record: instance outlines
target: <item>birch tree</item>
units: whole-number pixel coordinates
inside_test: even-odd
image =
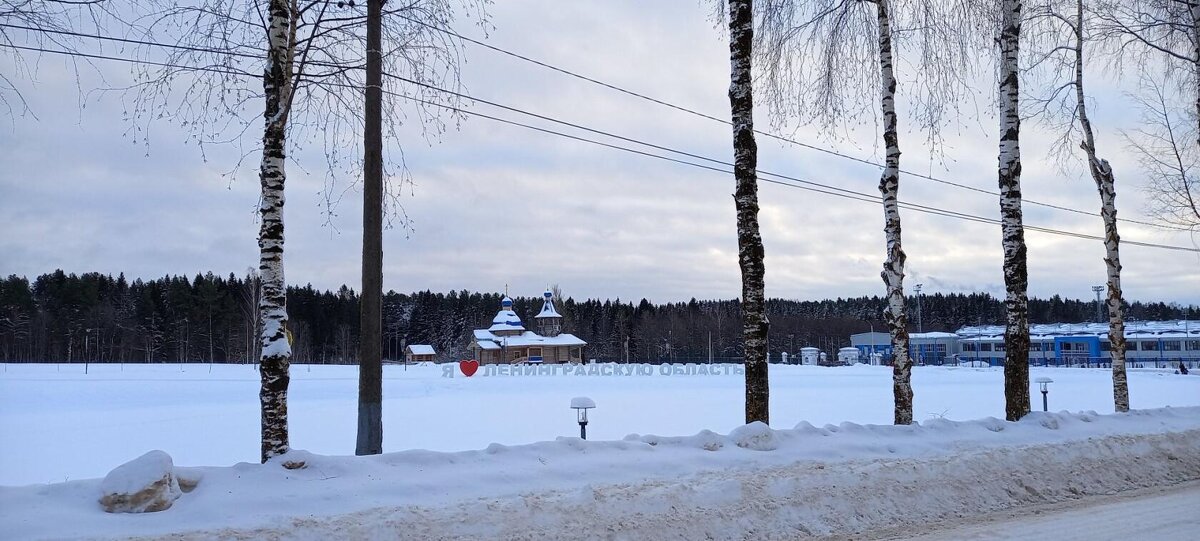
[[[197,3],[160,3],[132,21],[134,34],[171,43],[143,47],[139,52],[158,61],[138,68],[135,84],[119,90],[128,102],[132,137],[149,144],[150,125],[163,120],[181,125],[202,151],[216,143],[242,144],[241,135],[251,128],[254,104],[262,98],[264,129],[260,147],[243,150],[245,156],[260,152],[260,259],[261,377],[262,461],[288,452],[287,398],[291,352],[287,322],[283,213],[287,162],[310,143],[322,149],[326,171],[325,203],[330,216],[345,186],[337,186],[337,179],[362,179],[361,135],[364,131],[365,42],[365,8],[351,1],[303,0],[270,0],[262,12],[260,3],[241,0],[207,0]],[[385,147],[383,160],[393,174],[389,200],[394,214],[398,209],[398,196],[407,176],[396,141],[405,120],[412,121],[426,137],[436,137],[445,127],[445,110],[456,111],[460,100],[444,90],[459,90],[460,44],[444,32],[461,9],[468,17],[484,19],[483,1],[416,0],[383,12],[382,51],[384,79],[381,92],[395,99],[381,119],[383,139],[393,141],[391,160]],[[265,54],[261,93],[246,83]]]
[[[1161,82],[1151,77],[1146,77],[1141,84],[1142,90],[1135,96],[1142,111],[1140,126],[1129,134],[1127,139],[1138,159],[1145,182],[1149,213],[1160,225],[1200,233],[1200,147],[1192,144],[1194,132],[1189,121],[1188,106],[1179,104],[1178,93],[1173,92]]]
[[[1126,344],[1124,334],[1123,295],[1121,285],[1120,239],[1117,220],[1115,176],[1109,161],[1099,157],[1092,123],[1087,111],[1087,96],[1084,83],[1086,45],[1094,40],[1088,33],[1084,0],[1069,0],[1042,4],[1031,11],[1030,22],[1034,25],[1032,69],[1044,68],[1050,72],[1050,87],[1042,97],[1035,99],[1047,119],[1064,133],[1055,148],[1063,159],[1076,146],[1082,151],[1087,167],[1100,195],[1100,211],[1105,231],[1104,238],[1107,285],[1107,309],[1109,321],[1109,338],[1115,412],[1129,411],[1129,395],[1125,364]]]
[[[886,161],[879,182],[884,218],[886,253],[882,274],[887,302],[884,315],[892,342],[894,423],[912,424],[912,396],[907,307],[903,284],[906,258],[902,243],[901,219],[898,203],[901,170],[897,105],[896,46],[906,31],[898,30],[901,19],[907,19],[915,46],[913,68],[920,91],[914,109],[931,142],[936,143],[947,106],[966,88],[966,77],[972,72],[969,53],[972,49],[969,10],[959,2],[924,2],[905,0],[767,0],[760,16],[757,55],[765,84],[762,91],[779,116],[818,122],[831,134],[870,112],[869,102],[877,102],[882,119],[882,141]]]
[[[1094,6],[1095,34],[1104,44],[1118,71],[1132,70],[1143,83],[1136,97],[1143,109],[1143,123],[1129,138],[1130,145],[1137,154],[1145,172],[1149,214],[1159,223],[1168,227],[1200,232],[1200,180],[1196,174],[1200,153],[1200,0],[1100,0]]]
[[[757,217],[759,208],[757,193],[757,147],[754,133],[753,112],[752,59],[754,37],[753,14],[753,0],[728,0],[728,20],[731,68],[731,80],[728,92],[731,108],[736,189],[734,197],[737,216],[739,259],[742,281],[741,311],[743,322],[743,339],[745,374],[745,421],[769,423],[769,388],[767,354],[768,322],[765,311],[764,274],[764,251]]]
[[[1004,341],[1005,345],[1004,388],[1007,421],[1016,421],[1030,412],[1029,375],[1029,336],[1027,247],[1024,236],[1021,183],[1020,128],[1020,47],[1023,0],[999,0],[998,5],[998,94],[1000,121],[998,167],[1003,258],[1003,272],[1006,289],[1005,306],[1006,315]]]
[[[0,70],[0,106],[7,110],[10,117],[32,113],[22,92],[18,79],[33,79],[39,54],[35,49],[48,47],[57,51],[76,52],[79,39],[71,34],[90,30],[94,26],[114,18],[112,3],[107,0],[0,0],[0,57],[9,57],[12,62],[11,70]],[[73,63],[75,70],[79,71],[80,63]]]
[[[283,263],[284,243],[284,228],[283,217],[287,126],[294,89],[292,74],[295,55],[292,4],[286,0],[269,0],[267,19],[267,59],[263,77],[265,109],[260,170],[260,230],[258,238],[262,292],[259,307],[262,329],[262,351],[260,360],[261,458],[263,462],[287,452],[289,448],[287,409],[287,395],[290,379],[289,369],[292,351],[287,329],[286,286]]]

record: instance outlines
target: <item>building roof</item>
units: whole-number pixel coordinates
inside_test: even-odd
[[[562,316],[557,312],[553,302],[553,294],[551,290],[546,290],[543,295],[544,303],[540,313],[534,318],[561,318]]]
[[[1125,323],[1125,337],[1130,338],[1176,338],[1191,337],[1200,338],[1200,321],[1177,320],[1169,321],[1127,321]],[[1110,324],[1105,323],[1077,323],[1035,324],[1030,326],[1030,335],[1032,339],[1047,340],[1057,337],[1074,336],[1094,336],[1107,339]],[[976,341],[1002,339],[1004,335],[1004,327],[997,325],[971,326],[960,328],[955,334],[963,340]]]
[[[571,334],[562,334],[552,337],[545,337],[531,331],[526,331],[519,335],[511,336],[496,336],[489,331],[480,329],[474,331],[475,342],[479,344],[482,349],[497,349],[503,346],[512,347],[539,346],[585,346],[586,342]]]
[[[488,331],[502,331],[525,330],[522,322],[520,318],[512,308],[512,300],[507,297],[502,300],[501,308],[493,318],[491,327],[489,327]]]
[[[935,339],[958,338],[959,335],[955,333],[943,332],[927,332],[923,333],[909,333],[909,339]]]
[[[408,345],[407,348],[408,352],[414,355],[435,355],[435,351],[432,345],[415,344],[413,345]]]

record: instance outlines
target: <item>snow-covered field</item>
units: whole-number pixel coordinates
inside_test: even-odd
[[[258,374],[251,365],[206,365],[91,365],[86,376],[82,365],[9,365],[0,374],[0,485],[17,485],[102,477],[114,467],[151,449],[165,450],[182,466],[258,462]],[[724,433],[742,424],[742,376],[722,365],[715,375],[664,375],[662,368],[649,366],[626,377],[627,366],[608,365],[604,375],[485,375],[464,378],[455,365],[385,366],[384,379],[384,452],[412,449],[451,451],[482,449],[493,443],[514,445],[579,435],[570,398],[587,395],[597,402],[588,427],[589,440],[618,440],[629,434],[689,435],[705,429]],[[817,426],[847,422],[888,425],[892,421],[890,368],[860,366],[834,368],[771,365],[771,426],[791,427],[804,420]],[[293,365],[289,407],[292,447],[321,454],[352,455],[355,447],[357,370],[354,366],[315,366]],[[919,367],[914,369],[915,419],[965,420],[1003,416],[1002,369]],[[1110,372],[1101,369],[1033,368],[1032,377],[1051,376],[1050,410],[1112,412]],[[1130,370],[1131,406],[1136,409],[1200,405],[1200,377],[1176,375],[1168,371]],[[1041,410],[1041,395],[1034,388],[1034,410]],[[454,378],[443,377],[446,367],[454,368]]]

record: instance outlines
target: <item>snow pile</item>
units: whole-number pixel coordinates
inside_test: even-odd
[[[1134,411],[1128,414],[1034,413],[1016,424],[992,418],[962,422],[936,419],[912,426],[841,424],[818,427],[804,422],[789,430],[751,423],[724,436],[707,430],[686,438],[635,434],[618,441],[584,441],[574,437],[519,446],[491,445],[486,450],[449,453],[413,450],[368,457],[326,456],[298,451],[280,460],[303,459],[309,467],[291,471],[276,462],[201,469],[205,481],[161,514],[105,515],[94,503],[100,480],[0,489],[0,521],[14,538],[183,534],[183,538],[242,537],[330,538],[575,537],[681,538],[793,538],[809,535],[849,535],[886,526],[916,525],[977,512],[1200,479],[1200,407]]]
[[[171,457],[163,451],[154,450],[117,467],[104,478],[100,485],[101,496],[100,503],[107,512],[133,513],[154,512],[165,510],[171,507],[173,502],[183,494],[174,472],[174,467]]]

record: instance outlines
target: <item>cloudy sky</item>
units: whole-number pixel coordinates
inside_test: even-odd
[[[400,135],[414,184],[400,199],[412,226],[385,231],[385,288],[399,291],[467,289],[533,295],[554,282],[571,296],[663,301],[736,297],[739,291],[732,176],[652,159],[469,117],[460,126],[429,142],[413,123]],[[60,57],[39,58],[33,78],[22,87],[33,114],[11,117],[0,128],[0,273],[32,276],[61,268],[69,272],[96,271],[142,277],[209,272],[242,274],[257,263],[257,177],[252,167],[233,170],[239,154],[235,148],[211,149],[205,158],[168,124],[156,125],[150,148],[131,142],[118,98],[81,98],[78,88],[94,86],[99,75],[85,70],[80,81]],[[728,117],[728,48],[705,6],[696,2],[507,0],[493,5],[487,43],[715,116]],[[768,296],[802,299],[879,294],[883,238],[880,206],[777,185],[760,186],[762,233],[766,250]],[[466,91],[481,98],[722,160],[731,159],[729,128],[469,45],[463,70]],[[286,270],[289,283],[331,288],[359,282],[361,192],[341,179],[335,192],[348,188],[331,217],[323,213],[327,178],[321,153],[306,150],[288,166]],[[909,283],[924,282],[926,292],[1003,292],[999,227],[904,211]],[[991,190],[995,188],[996,142],[987,86],[980,86],[979,116],[946,129],[945,161],[931,161],[918,131],[902,132],[905,168]],[[1104,283],[1103,248],[1095,241],[1028,232],[1031,295],[1091,298],[1090,286]],[[1125,292],[1129,299],[1200,303],[1200,257],[1192,253],[1123,246]],[[1120,216],[1145,219],[1142,181],[1119,133],[1137,126],[1137,110],[1107,78],[1094,77],[1099,144],[1117,168]],[[1090,211],[1099,204],[1093,185],[1076,167],[1065,172],[1045,155],[1053,134],[1030,123],[1022,133],[1026,198]],[[875,194],[878,169],[760,137],[760,169]],[[999,215],[996,197],[903,177],[901,199],[990,217]],[[812,127],[792,127],[796,139],[876,161],[881,154],[869,129],[849,140],[833,141]],[[1102,232],[1100,219],[1026,205],[1026,223],[1091,234]],[[1195,246],[1187,235],[1124,223],[1121,236],[1128,240]],[[129,79],[128,65],[95,62],[110,85]],[[472,110],[528,122],[525,118],[477,104]],[[480,28],[463,23],[461,32],[482,39]],[[11,56],[3,56],[0,68],[14,74]],[[770,128],[761,109],[759,128]]]

